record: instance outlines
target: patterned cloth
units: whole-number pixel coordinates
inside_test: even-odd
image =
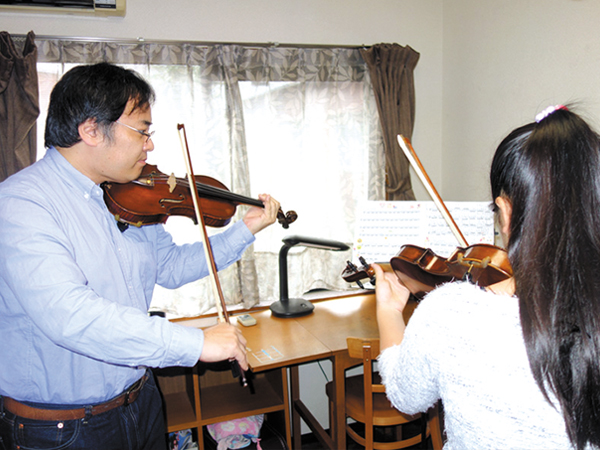
[[[261,414],[244,418],[213,424],[207,426],[209,433],[218,444],[217,450],[235,449],[244,448],[250,445],[251,441],[257,443],[257,450],[261,449],[259,441],[260,430],[265,416]]]

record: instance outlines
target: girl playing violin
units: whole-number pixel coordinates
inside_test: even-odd
[[[433,291],[421,302],[406,328],[401,314],[410,294],[393,273],[384,273],[378,265],[374,267],[376,275],[377,315],[381,338],[380,370],[389,398],[396,408],[407,413],[423,412],[441,398],[445,410],[446,449],[538,448],[543,449],[600,447],[600,237],[600,138],[580,116],[562,106],[548,108],[536,117],[536,121],[516,129],[503,140],[493,158],[490,177],[495,212],[515,277],[485,288],[464,282],[447,283]]]

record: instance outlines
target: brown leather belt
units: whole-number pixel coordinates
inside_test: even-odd
[[[103,413],[122,405],[127,405],[133,403],[137,398],[149,375],[145,375],[123,393],[116,397],[106,402],[86,408],[85,407],[74,409],[41,409],[27,405],[8,397],[3,397],[4,408],[10,412],[20,417],[34,420],[55,421],[76,420],[86,418],[86,411],[91,416]]]

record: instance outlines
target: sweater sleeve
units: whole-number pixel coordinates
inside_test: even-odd
[[[417,307],[407,326],[404,338],[401,344],[385,349],[379,356],[379,369],[383,383],[386,387],[386,394],[396,409],[408,414],[413,414],[427,410],[431,406],[440,398],[438,381],[439,375],[439,368],[431,354],[435,350],[436,332],[431,326],[430,307],[431,299],[425,299]]]

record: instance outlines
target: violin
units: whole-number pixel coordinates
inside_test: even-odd
[[[512,270],[505,250],[489,244],[476,244],[465,248],[457,247],[447,259],[436,254],[430,249],[412,245],[405,245],[401,247],[397,255],[390,260],[390,266],[400,280],[418,300],[422,299],[426,294],[437,286],[444,283],[463,280],[485,287],[512,277]],[[362,265],[360,268],[349,261],[341,276],[346,282],[356,282],[362,287],[360,280],[368,278],[375,285],[374,269],[362,258],[358,257]]]
[[[502,248],[488,244],[477,244],[469,246],[466,240],[438,194],[418,158],[408,139],[398,134],[398,142],[408,160],[428,191],[461,246],[456,248],[448,258],[439,257],[431,249],[423,248],[413,245],[406,245],[402,246],[396,256],[390,259],[390,266],[400,280],[417,300],[423,299],[424,295],[439,285],[444,283],[462,280],[468,281],[483,287],[488,286],[512,277],[512,268],[509,261],[507,252]],[[349,261],[342,273],[342,278],[348,282],[357,282],[362,289],[360,280],[369,278],[372,284],[376,284],[374,269],[360,256],[361,268]]]
[[[151,224],[165,223],[169,216],[176,215],[189,217],[198,225],[198,221],[190,189],[190,182],[186,179],[164,174],[154,165],[145,165],[139,178],[129,183],[120,183],[106,182],[101,184],[104,194],[105,203],[118,222],[133,225],[138,227]],[[215,227],[222,227],[228,224],[235,213],[237,205],[241,204],[261,207],[265,207],[262,201],[233,193],[228,190],[226,186],[217,180],[208,176],[199,175],[194,177],[195,190],[199,196],[205,225]],[[284,214],[280,207],[277,217],[279,223],[286,229],[297,219],[297,215],[293,210]]]

